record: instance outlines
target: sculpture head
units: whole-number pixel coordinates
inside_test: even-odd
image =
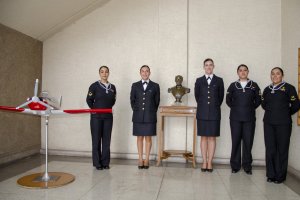
[[[190,89],[183,86],[182,87],[183,77],[180,75],[178,75],[176,76],[175,77],[176,86],[172,87],[173,88],[168,88],[168,92],[173,94],[172,95],[176,98],[174,99],[176,99],[175,104],[182,103],[181,99],[185,94],[190,92]]]
[[[183,81],[183,77],[181,75],[177,75],[175,78],[176,85],[181,85]]]

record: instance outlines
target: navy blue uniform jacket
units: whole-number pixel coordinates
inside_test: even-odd
[[[106,93],[106,90],[102,87],[100,85],[99,81],[95,81],[89,88],[89,90],[87,96],[86,101],[88,105],[91,109],[106,108],[112,108],[115,103],[116,99],[116,89],[114,85],[112,84],[111,83],[111,87],[108,91],[108,93]],[[101,114],[91,114],[91,117],[104,118],[112,118],[112,113],[105,113]]]
[[[141,123],[145,122],[148,123],[153,123],[157,122],[157,112],[160,100],[160,89],[159,84],[156,83],[150,80],[145,91],[144,90],[142,83],[142,81],[140,81],[133,83],[131,89],[130,98],[131,106],[133,111],[132,122],[136,122]]]
[[[272,86],[269,86],[265,88],[262,96],[262,106],[265,111],[264,117],[263,121],[267,123],[276,125],[285,124],[291,124],[292,122],[291,116],[299,110],[300,105],[297,93],[295,87],[285,82],[283,86],[281,86],[281,84],[277,87],[275,87],[275,90],[273,94],[272,91]],[[281,88],[277,90],[276,90],[279,86]]]
[[[214,75],[211,81],[210,85],[208,85],[205,75],[196,80],[194,93],[197,104],[197,111],[196,115],[197,119],[204,120],[220,120],[221,118],[221,112],[220,107],[223,101],[224,95],[224,86],[223,79]]]
[[[256,119],[255,114],[255,110],[261,103],[261,98],[260,89],[258,85],[254,82],[250,80],[247,84],[243,91],[243,89],[239,81],[233,82],[229,87],[227,91],[226,98],[226,104],[231,108],[230,113],[230,118],[231,120],[240,121],[255,121]]]

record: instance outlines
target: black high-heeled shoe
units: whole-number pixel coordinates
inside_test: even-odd
[[[142,163],[141,165],[139,161],[138,169],[144,169],[144,164],[142,164],[145,162],[142,162]]]
[[[139,169],[143,169],[145,167],[143,165],[139,165],[138,168]]]
[[[201,168],[201,172],[206,172],[207,170],[207,163],[204,163],[203,162],[203,166],[205,164],[206,166],[205,168]]]
[[[209,169],[208,169],[205,171],[212,173],[213,172],[213,168]]]
[[[149,169],[149,164],[148,166],[144,166],[144,169]]]
[[[212,173],[213,172],[213,168],[211,163],[211,168],[208,168],[207,166],[207,170],[205,171]],[[206,165],[208,166],[208,164]]]
[[[146,166],[145,162],[146,163],[145,161],[143,162],[144,164],[143,163],[144,169],[149,169],[149,160]]]

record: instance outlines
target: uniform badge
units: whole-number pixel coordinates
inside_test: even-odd
[[[285,91],[285,87],[283,87],[279,90],[284,91]]]
[[[94,94],[91,92],[90,91],[88,95],[91,96]]]
[[[291,99],[289,100],[294,101],[296,100],[295,96],[291,96]]]

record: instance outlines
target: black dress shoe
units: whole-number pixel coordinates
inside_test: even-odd
[[[252,175],[252,170],[244,170],[246,174],[251,175]]]
[[[267,182],[274,182],[274,178],[267,178]]]
[[[240,171],[236,169],[232,169],[231,173],[232,171],[232,173],[236,173]]]
[[[205,168],[201,168],[201,172],[206,172],[208,170]]]
[[[111,169],[110,168],[107,164],[107,166],[103,166],[103,168],[107,170],[107,169]]]
[[[284,182],[284,180],[274,180],[275,185],[276,184],[280,184]]]
[[[145,167],[142,165],[137,167],[139,168],[137,169],[143,169]]]
[[[149,165],[145,166],[144,164],[143,168],[145,169],[149,169]]]
[[[98,170],[103,170],[103,166],[99,166],[95,168]]]

